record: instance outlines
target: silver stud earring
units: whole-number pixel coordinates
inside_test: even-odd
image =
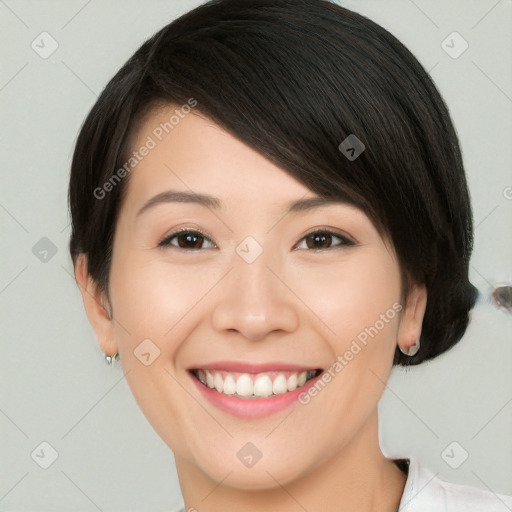
[[[105,358],[106,362],[109,367],[113,367],[114,362],[119,360],[119,354],[117,353],[111,356],[105,354]]]
[[[408,348],[406,347],[405,349],[400,346],[399,345],[400,350],[403,354],[408,356],[410,357],[415,355],[418,353],[420,346],[420,339],[418,339],[415,343],[415,344]]]

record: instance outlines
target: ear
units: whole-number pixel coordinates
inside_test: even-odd
[[[76,281],[79,287],[88,319],[96,334],[100,348],[106,355],[113,355],[118,352],[117,344],[114,337],[113,322],[114,321],[110,313],[110,306],[106,295],[89,275],[87,268],[87,256],[81,253],[77,258],[74,271]]]
[[[427,303],[427,292],[426,287],[423,283],[422,285],[414,285],[409,295],[406,306],[401,318],[397,342],[404,353],[411,352],[411,356],[417,349],[422,329],[422,325]]]

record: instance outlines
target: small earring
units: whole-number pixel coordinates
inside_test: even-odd
[[[117,353],[111,356],[105,354],[105,358],[106,362],[109,367],[113,367],[114,362],[119,360],[119,354]]]
[[[420,339],[417,339],[417,340],[414,345],[408,348],[407,347],[404,349],[400,346],[399,345],[400,350],[403,354],[408,356],[411,357],[417,354],[419,350],[420,346]]]

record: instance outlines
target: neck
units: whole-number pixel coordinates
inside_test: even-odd
[[[261,490],[250,490],[231,487],[229,476],[234,469],[227,463],[225,473],[219,481],[214,480],[191,461],[175,456],[176,465],[186,509],[196,510],[202,512],[221,512],[238,509],[248,512],[258,512],[262,510],[278,510],[282,512],[296,512],[300,510],[325,510],[341,512],[351,512],[355,510],[369,512],[395,512],[398,508],[406,481],[406,477],[394,463],[382,454],[378,440],[378,418],[376,410],[358,434],[340,451],[330,454],[307,472],[289,480],[284,485],[272,478],[270,469],[268,488]]]

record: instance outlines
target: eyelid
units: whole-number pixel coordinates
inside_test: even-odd
[[[340,238],[348,244],[357,245],[358,241],[355,238],[341,230],[340,229],[328,226],[318,226],[313,228],[306,233],[301,239],[301,240],[306,237],[314,233],[321,232],[327,232],[332,234]]]
[[[302,236],[294,246],[293,251],[301,250],[305,250],[307,252],[327,252],[334,251],[338,249],[344,249],[356,246],[360,244],[352,237],[336,228],[325,226],[320,226],[312,229]],[[341,243],[325,249],[298,249],[297,246],[304,242],[307,238],[309,236],[316,233],[326,233],[332,236],[340,239]]]
[[[204,238],[208,240],[216,247],[217,247],[212,238],[207,233],[200,229],[196,227],[183,227],[171,232],[170,234],[164,236],[164,237],[158,244],[158,246],[167,247],[173,247],[177,249],[181,249],[188,252],[205,250],[203,249],[184,249],[170,245],[170,240],[182,233],[195,233],[200,235]]]

